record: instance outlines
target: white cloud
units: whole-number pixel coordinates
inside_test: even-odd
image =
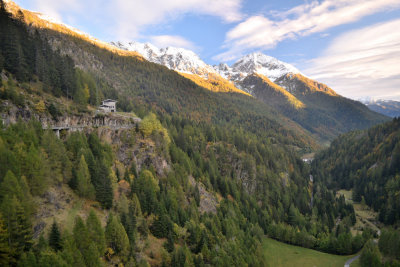
[[[280,42],[286,39],[292,39],[324,31],[332,27],[356,21],[365,16],[391,8],[400,7],[400,0],[326,0],[321,2],[315,1],[298,6],[284,12],[272,12],[270,18],[260,15],[250,17],[235,27],[227,33],[224,47],[228,50],[215,57],[216,60],[231,60],[240,56],[241,54],[250,49],[270,49],[276,46]]]
[[[400,99],[400,30],[400,19],[384,22],[360,29],[348,32],[336,38],[323,53],[320,57],[314,59],[309,62],[309,67],[302,71],[309,76],[322,82],[326,83],[333,88],[339,93],[352,98],[357,98],[365,96],[370,96],[378,98],[385,98]]]
[[[44,14],[49,16],[53,18],[58,21],[62,22],[62,17],[60,13],[60,10],[67,9],[72,11],[76,11],[79,10],[80,5],[78,1],[76,0],[56,0],[58,1],[50,0],[34,0],[34,4],[36,8],[36,10],[38,10]]]
[[[220,0],[216,1],[212,0],[139,0],[135,1],[127,0],[114,0],[109,8],[118,14],[117,27],[120,38],[136,36],[140,33],[144,26],[164,23],[169,20],[172,20],[180,16],[190,13],[195,14],[210,15],[219,17],[226,22],[232,22],[240,20],[242,16],[240,12],[241,0]]]
[[[156,36],[151,36],[150,38],[150,42],[157,47],[163,48],[166,47],[170,46],[174,47],[185,48],[191,50],[195,50],[196,46],[191,42],[180,36],[170,35],[160,35]]]
[[[71,13],[93,23],[93,22],[110,31],[112,37],[123,40],[131,40],[139,37],[143,37],[143,33],[147,26],[164,25],[170,21],[188,14],[195,14],[215,16],[221,18],[222,21],[230,23],[241,20],[243,16],[240,11],[242,0],[137,0],[116,0],[112,1],[102,0],[87,0],[83,1],[77,0],[24,0],[28,3],[32,3],[35,9],[41,12],[60,20],[66,12]]]

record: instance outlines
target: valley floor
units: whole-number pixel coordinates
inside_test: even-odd
[[[346,261],[355,255],[346,256],[342,256],[325,253],[301,247],[291,245],[274,240],[269,238],[265,238],[263,244],[264,254],[269,265],[269,266],[280,267],[298,266],[313,267],[339,267],[343,267]],[[353,267],[353,263],[349,266]]]

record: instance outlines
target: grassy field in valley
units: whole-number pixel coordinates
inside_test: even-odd
[[[265,238],[263,244],[264,254],[267,260],[268,266],[275,267],[305,266],[306,267],[334,267],[338,266],[343,267],[345,263],[348,259],[352,258],[354,256],[342,256],[329,254],[301,247],[291,245],[274,240],[269,238]]]

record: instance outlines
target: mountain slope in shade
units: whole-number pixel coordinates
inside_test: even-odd
[[[374,111],[385,115],[391,117],[400,117],[400,103],[399,101],[387,100],[372,100],[368,101],[362,101],[368,108]]]
[[[261,75],[249,75],[241,82],[239,82],[242,88],[247,88],[251,94],[265,103],[272,106],[287,117],[293,120],[312,133],[317,134],[322,140],[329,140],[342,133],[356,129],[363,129],[384,121],[389,118],[370,110],[366,106],[359,102],[348,99],[339,95],[333,90],[326,85],[313,80],[299,74],[288,73],[277,79],[273,83],[265,77]]]

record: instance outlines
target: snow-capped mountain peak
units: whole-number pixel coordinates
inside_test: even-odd
[[[125,50],[131,51],[135,51],[139,53],[148,60],[155,63],[163,65],[169,68],[180,72],[199,75],[204,78],[207,78],[209,73],[217,73],[214,68],[207,64],[199,58],[199,56],[192,51],[182,48],[170,47],[162,48],[160,49],[153,45],[148,43],[132,42],[122,43],[124,42],[112,42],[113,45]]]
[[[253,53],[243,57],[236,62],[232,66],[232,71],[237,73],[240,72],[245,74],[244,76],[254,73],[258,73],[267,77],[272,81],[274,81],[280,77],[288,73],[297,73],[302,74],[299,70],[293,66],[287,63],[280,61],[273,57],[260,53]]]
[[[199,56],[192,51],[183,48],[169,47],[159,49],[155,46],[149,43],[131,42],[112,42],[111,44],[121,49],[138,52],[149,61],[166,66],[170,69],[185,73],[194,74],[206,79],[212,74],[218,74],[227,80],[233,82],[235,86],[247,92],[252,91],[248,88],[242,88],[241,82],[248,76],[255,73],[263,75],[267,77],[273,82],[277,79],[288,73],[301,74],[299,70],[290,64],[280,61],[273,57],[260,53],[253,53],[243,57],[229,67],[226,63],[221,63],[213,67],[207,64],[199,58]]]

